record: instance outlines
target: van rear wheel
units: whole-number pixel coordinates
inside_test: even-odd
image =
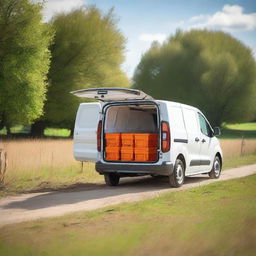
[[[115,173],[105,173],[104,175],[105,183],[109,186],[117,186],[119,184],[120,176]]]
[[[177,188],[183,185],[185,177],[185,170],[183,161],[179,159],[177,159],[175,163],[174,169],[173,172],[169,177],[170,185]]]

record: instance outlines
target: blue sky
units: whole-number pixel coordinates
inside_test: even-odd
[[[50,18],[54,12],[63,11],[68,11],[73,8],[82,4],[94,4],[104,12],[107,12],[111,7],[115,7],[115,13],[119,19],[119,27],[127,39],[126,50],[126,60],[123,66],[124,70],[131,78],[136,67],[140,60],[141,55],[149,48],[153,40],[163,42],[166,37],[174,33],[179,28],[185,30],[189,30],[193,28],[206,28],[216,30],[222,30],[231,34],[253,49],[256,54],[256,0],[231,0],[227,1],[219,0],[191,0],[187,1],[183,0],[47,0],[45,14],[46,20]]]

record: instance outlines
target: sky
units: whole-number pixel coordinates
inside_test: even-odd
[[[66,12],[84,4],[95,5],[105,13],[114,6],[115,14],[119,19],[118,27],[127,39],[125,55],[125,61],[122,67],[130,79],[135,69],[139,62],[142,54],[150,47],[152,41],[156,40],[161,43],[168,37],[174,34],[177,29],[181,29],[185,31],[195,28],[206,28],[210,30],[221,30],[229,33],[241,41],[252,49],[256,59],[256,0],[229,0],[225,1],[221,0],[128,0],[46,0],[45,7],[43,14],[46,22],[57,12]]]

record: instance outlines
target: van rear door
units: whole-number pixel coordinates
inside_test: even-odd
[[[97,149],[97,129],[99,121],[101,117],[101,112],[102,108],[101,103],[97,102],[92,103],[84,103],[80,104],[77,114],[75,123],[74,138],[74,156],[76,160],[81,161],[92,161],[96,162],[99,158],[100,154]]]
[[[145,99],[150,100],[154,99],[152,97],[146,94],[142,91],[133,89],[112,87],[110,88],[91,88],[74,91],[70,92],[73,94],[78,97],[87,98],[98,99],[102,101],[114,101],[133,100],[143,100]]]

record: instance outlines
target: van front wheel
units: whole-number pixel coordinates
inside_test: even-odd
[[[177,188],[183,185],[185,177],[185,171],[184,164],[181,159],[177,159],[175,163],[174,169],[172,174],[169,177],[170,185]]]
[[[118,175],[115,173],[105,173],[104,175],[105,183],[110,186],[117,186],[119,183],[120,178],[119,175]]]
[[[217,155],[214,160],[212,169],[209,173],[209,177],[213,179],[218,179],[220,177],[221,171],[221,162],[219,157]]]

